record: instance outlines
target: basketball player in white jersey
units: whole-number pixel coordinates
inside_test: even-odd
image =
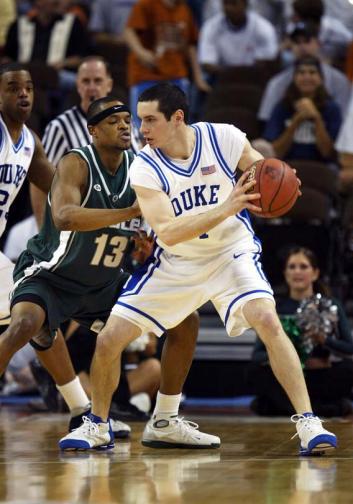
[[[174,85],[163,83],[148,89],[139,98],[138,113],[142,121],[141,130],[147,143],[131,166],[130,177],[143,214],[157,236],[157,245],[150,261],[127,282],[105,327],[98,337],[91,373],[93,387],[91,425],[84,425],[61,440],[59,444],[62,449],[78,448],[86,449],[106,444],[109,436],[107,419],[111,395],[116,386],[120,354],[126,345],[145,331],[151,331],[158,335],[182,321],[189,313],[211,300],[219,313],[230,336],[237,336],[250,327],[254,328],[266,345],[274,373],[288,395],[297,413],[293,417],[301,443],[300,453],[322,452],[336,446],[336,436],[323,428],[320,419],[313,414],[298,355],[283,330],[275,309],[272,289],[262,271],[260,260],[261,246],[252,229],[246,210],[260,211],[253,203],[260,194],[248,194],[255,182],[248,182],[246,173],[236,180],[236,167],[243,171],[263,157],[252,148],[244,133],[230,125],[201,123],[191,126],[187,125],[188,107],[184,93]],[[159,393],[154,414],[143,433],[142,444],[152,447],[219,447],[219,437],[199,432],[196,425],[177,417],[182,383],[179,390],[173,395]]]
[[[25,124],[31,113],[33,102],[33,84],[31,76],[24,66],[14,63],[10,63],[0,67],[0,216],[0,236],[4,231],[10,207],[21,187],[26,175],[38,190],[36,196],[43,194],[42,201],[38,200],[36,204],[40,203],[45,204],[46,196],[50,188],[54,171],[46,156],[42,145],[39,139]],[[71,412],[75,415],[80,411],[86,411],[89,400],[80,383],[78,378],[75,374],[63,337],[60,333],[51,349],[41,352],[37,352],[39,359],[53,377]],[[9,294],[13,286],[12,274],[13,270],[13,263],[0,251],[0,325],[7,325],[9,321]],[[3,336],[0,336],[1,357],[5,358],[9,350],[3,340]],[[25,342],[19,341],[12,341],[11,355],[22,347]],[[38,208],[40,214],[44,209]]]
[[[44,193],[48,193],[53,175],[53,168],[48,162],[41,144],[37,136],[26,127],[25,123],[29,118],[32,109],[33,99],[33,83],[29,73],[16,64],[1,67],[0,80],[0,99],[1,103],[0,128],[0,237],[4,231],[10,208],[26,177]],[[0,323],[6,323],[9,315],[9,305],[8,294],[12,284],[12,276],[13,264],[0,252]]]

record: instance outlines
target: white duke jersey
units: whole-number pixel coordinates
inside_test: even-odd
[[[236,183],[235,171],[244,148],[246,135],[234,126],[226,124],[200,123],[192,125],[196,133],[196,141],[194,151],[188,160],[175,160],[168,158],[158,149],[152,149],[148,144],[142,149],[130,167],[130,181],[133,186],[140,186],[159,191],[163,191],[168,195],[176,218],[195,215],[206,212],[220,205],[228,198]],[[185,257],[196,258],[217,255],[229,250],[234,250],[235,256],[246,252],[261,253],[261,245],[254,233],[246,210],[239,214],[229,217],[208,232],[198,237],[169,247],[157,237],[157,242],[163,249],[172,254]]]
[[[9,210],[12,203],[20,189],[28,172],[29,167],[31,163],[35,148],[35,143],[34,136],[24,124],[18,143],[14,144],[4,121],[0,113],[0,237],[5,230]]]

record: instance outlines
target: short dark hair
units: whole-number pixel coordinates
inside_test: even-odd
[[[10,63],[1,64],[0,67],[0,78],[5,74],[9,72],[27,71],[29,74],[30,72],[28,68],[25,64],[23,64],[16,62],[8,62]]]
[[[84,63],[88,63],[94,61],[98,61],[104,64],[107,73],[111,78],[112,76],[112,72],[110,63],[102,56],[100,55],[89,55],[82,59],[79,65],[78,70]]]
[[[111,95],[108,95],[108,96],[97,99],[90,104],[87,111],[87,122],[88,122],[98,113],[104,108],[103,106],[107,103],[119,101],[117,102],[121,102],[121,100],[115,96]]]
[[[140,94],[138,101],[139,102],[158,101],[159,105],[158,108],[160,112],[164,114],[165,118],[169,121],[171,117],[177,110],[181,109],[184,113],[184,120],[187,124],[189,113],[189,107],[186,95],[179,86],[167,82],[163,82],[149,88]]]
[[[297,42],[299,39],[304,38],[308,40],[319,37],[319,26],[311,21],[301,21],[294,24],[290,29],[288,33],[289,36],[293,42]]]
[[[324,14],[324,5],[322,0],[295,0],[293,3],[293,9],[295,13],[299,16],[302,21],[310,20],[316,23],[320,23],[321,19]]]

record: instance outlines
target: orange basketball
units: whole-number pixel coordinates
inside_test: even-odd
[[[255,215],[266,218],[272,218],[281,216],[288,212],[296,202],[298,195],[298,180],[294,171],[289,165],[282,161],[274,158],[270,158],[257,161],[249,169],[248,181],[256,179],[256,184],[251,192],[262,194],[260,200],[254,200],[252,203],[262,208],[263,212],[259,213],[254,212]]]

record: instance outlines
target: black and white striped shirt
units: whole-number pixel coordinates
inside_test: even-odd
[[[44,132],[42,142],[48,158],[56,167],[63,156],[71,149],[82,147],[92,142],[92,139],[88,131],[86,116],[79,106],[74,106],[61,114],[48,123]],[[140,150],[141,146],[137,128],[132,124],[131,147],[135,154]]]

